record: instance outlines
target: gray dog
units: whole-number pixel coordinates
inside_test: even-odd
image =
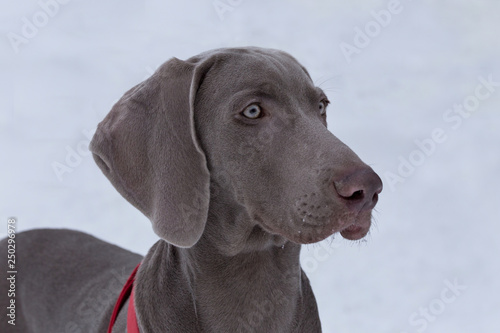
[[[91,144],[91,150],[98,165],[120,193],[151,220],[154,231],[161,238],[144,258],[83,233],[69,230],[35,230],[17,234],[16,326],[9,324],[4,312],[0,317],[0,332],[78,333],[106,332],[115,303],[125,282],[137,264],[141,262],[135,281],[133,299],[140,333],[183,332],[261,332],[312,333],[321,332],[316,302],[308,280],[299,263],[300,245],[320,241],[339,231],[344,238],[355,240],[364,237],[370,229],[372,210],[382,189],[381,179],[345,145],[327,130],[326,109],[329,102],[323,91],[315,86],[306,70],[291,56],[281,51],[251,47],[213,50],[183,61],[174,58],[166,62],[148,79],[126,92],[99,126]],[[126,332],[128,300],[118,316],[113,332]],[[0,308],[6,311],[9,282],[4,275],[0,282]],[[6,253],[7,243],[6,239],[1,242],[2,253]]]

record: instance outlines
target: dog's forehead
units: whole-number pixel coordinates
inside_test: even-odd
[[[243,49],[225,49],[211,54],[215,59],[214,64],[211,70],[211,77],[218,83],[217,86],[223,90],[238,91],[243,89],[269,87],[274,86],[278,88],[298,93],[306,91],[317,91],[306,69],[294,58],[285,52],[270,49],[250,48]]]

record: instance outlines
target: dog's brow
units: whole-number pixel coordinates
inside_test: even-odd
[[[274,98],[278,96],[283,93],[283,89],[278,86],[274,84],[268,83],[261,83],[261,84],[246,88],[241,90],[234,96],[238,98],[243,98],[248,96],[263,97],[270,98]]]
[[[317,102],[320,100],[327,98],[326,94],[324,92],[321,88],[317,87],[313,86],[315,87],[307,87],[304,89],[305,91],[304,93],[308,101],[316,103]]]
[[[231,109],[238,109],[246,106],[245,104],[249,102],[249,100],[263,98],[270,98],[273,96],[265,92],[260,89],[252,88],[246,88],[248,89],[243,89],[233,94],[230,99]]]
[[[315,90],[318,96],[322,97],[320,98],[325,98],[327,97],[324,91],[322,91],[324,90],[318,87],[315,87]]]
[[[280,87],[275,85],[275,84],[266,82],[268,83],[263,83],[258,85],[258,86],[253,89],[256,94],[258,94],[268,96],[275,96],[279,95],[281,90]]]

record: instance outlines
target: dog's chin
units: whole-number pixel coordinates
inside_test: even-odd
[[[352,216],[351,214],[347,214],[342,217],[333,218],[322,221],[317,220],[313,223],[308,223],[301,218],[299,223],[297,220],[296,225],[284,226],[268,225],[261,220],[259,223],[262,229],[280,239],[285,239],[298,244],[308,244],[320,242],[338,232],[345,239],[354,241],[359,240],[367,235],[371,226],[371,210],[361,212],[356,216]]]
[[[328,222],[323,225],[310,226],[303,231],[294,233],[291,235],[282,235],[292,241],[301,244],[307,244],[319,242],[329,237],[338,232],[339,232],[342,237],[348,240],[355,241],[364,238],[369,232],[371,225],[371,211],[367,212],[363,212],[356,217],[356,218],[338,221]]]
[[[301,224],[300,228],[292,225],[290,226],[272,226],[261,222],[260,224],[261,228],[270,234],[280,237],[297,244],[309,244],[318,242],[325,239],[331,235],[335,232],[334,227],[327,225],[316,225],[314,226],[305,224]]]

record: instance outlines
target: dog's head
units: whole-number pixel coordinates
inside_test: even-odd
[[[95,160],[121,194],[151,219],[155,231],[160,237],[177,246],[189,247],[196,243],[204,232],[207,221],[226,220],[227,233],[240,236],[241,240],[269,238],[277,244],[285,240],[301,243],[317,242],[339,231],[347,239],[360,239],[369,231],[372,210],[382,189],[381,179],[345,145],[326,129],[327,98],[322,90],[314,86],[307,72],[293,57],[281,51],[256,48],[214,50],[183,61],[174,58],[165,63],[149,79],[128,91],[100,124],[91,145]]]

